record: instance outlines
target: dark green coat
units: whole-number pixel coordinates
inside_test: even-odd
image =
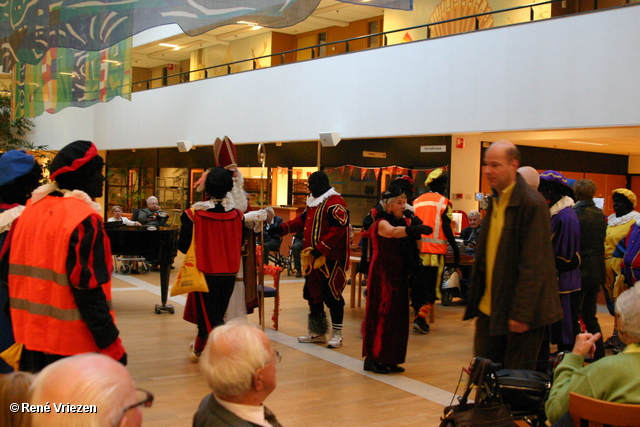
[[[499,244],[493,273],[490,330],[491,335],[502,335],[508,333],[508,320],[512,319],[529,324],[530,330],[554,323],[562,319],[555,264],[550,232],[550,215],[548,206],[540,193],[530,187],[519,174],[509,204],[506,209],[504,225]],[[488,233],[491,228],[492,204],[485,218],[476,249],[476,255],[465,320],[475,317],[479,314],[478,306],[485,289],[486,246]]]

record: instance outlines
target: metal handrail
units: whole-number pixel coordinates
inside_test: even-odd
[[[133,82],[132,85],[143,83],[147,83],[147,89],[150,89],[149,83],[161,79],[167,79],[171,77],[181,76],[204,71],[205,75],[204,79],[210,78],[208,70],[211,70],[222,67],[227,67],[227,75],[232,74],[231,69],[233,65],[245,63],[249,61],[253,62],[253,70],[257,69],[257,64],[259,60],[275,57],[280,57],[280,64],[272,65],[270,67],[286,64],[285,59],[285,55],[311,49],[311,53],[312,59],[315,59],[315,51],[321,47],[330,46],[345,43],[345,54],[350,52],[349,42],[369,39],[373,37],[383,37],[384,42],[381,47],[387,46],[387,36],[394,33],[425,28],[427,29],[427,35],[426,39],[431,39],[431,27],[434,26],[467,19],[475,19],[475,31],[480,30],[479,26],[480,18],[484,16],[530,8],[529,22],[534,21],[534,15],[533,8],[547,4],[558,3],[562,3],[564,9],[566,0],[549,0],[537,3],[532,3],[494,11],[490,11],[462,17],[458,17],[445,20],[398,29],[355,37],[338,41],[324,43],[286,51],[221,64],[150,79]],[[597,10],[598,0],[593,0],[594,6],[594,10]],[[635,5],[628,3],[617,7],[622,7]],[[185,83],[191,80],[187,80],[179,83]],[[508,24],[507,26],[516,24]]]

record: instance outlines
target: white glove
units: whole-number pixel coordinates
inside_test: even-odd
[[[24,210],[25,206],[19,205],[0,213],[0,233],[4,232],[9,230],[14,220],[19,217],[23,210]]]
[[[254,211],[248,212],[244,214],[245,222],[248,222],[263,221],[267,219],[267,214],[265,210],[257,210],[259,211]]]

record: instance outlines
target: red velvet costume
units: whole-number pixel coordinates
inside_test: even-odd
[[[370,240],[372,249],[372,256],[368,276],[367,299],[363,343],[363,357],[372,358],[376,363],[395,365],[405,363],[409,331],[409,306],[408,275],[405,259],[407,255],[403,246],[403,239],[395,238],[388,238],[378,235],[378,226],[383,219],[378,219],[367,232],[367,236]],[[410,225],[410,220],[405,218],[391,224],[397,226]]]
[[[348,231],[349,215],[345,202],[342,197],[333,190],[328,190],[334,193],[315,206],[308,206],[300,216],[292,220],[282,224],[283,234],[303,232],[303,249],[310,247],[317,249],[325,256],[331,273],[328,279],[317,270],[313,270],[306,278],[304,295],[311,305],[324,302],[329,306],[328,298],[323,298],[323,286],[329,286],[332,296],[335,300],[344,302],[341,295],[346,283],[345,267],[349,254],[349,235]]]
[[[199,270],[203,271],[209,289],[209,293],[199,292],[192,292],[188,294],[184,315],[184,319],[198,325],[198,337],[205,342],[209,332],[213,327],[224,324],[224,317],[235,282],[235,278],[240,266],[243,224],[243,215],[237,208],[226,212],[213,212],[209,210],[195,210],[196,238],[196,263]],[[194,218],[190,209],[181,214],[182,223],[178,248],[183,252],[187,251],[191,243],[193,222]]]

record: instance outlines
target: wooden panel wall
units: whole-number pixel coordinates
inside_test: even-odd
[[[274,31],[272,34],[272,53],[286,52],[287,51],[294,50],[296,47],[296,43],[295,36]],[[284,55],[284,62],[289,63],[294,62],[295,58],[295,54],[291,53]],[[276,56],[271,58],[271,66],[280,65],[282,62],[280,56]]]
[[[627,174],[628,160],[626,156],[597,153],[591,153],[523,146],[518,146],[522,156],[522,164],[533,166],[539,173],[550,169],[558,171],[569,179],[590,179],[595,182],[597,189],[595,197],[605,199],[604,214],[609,215],[613,213],[613,209],[611,195],[613,190],[617,188],[629,188]],[[486,178],[481,172],[481,193],[492,193]],[[636,179],[636,186],[640,192],[640,179]]]

